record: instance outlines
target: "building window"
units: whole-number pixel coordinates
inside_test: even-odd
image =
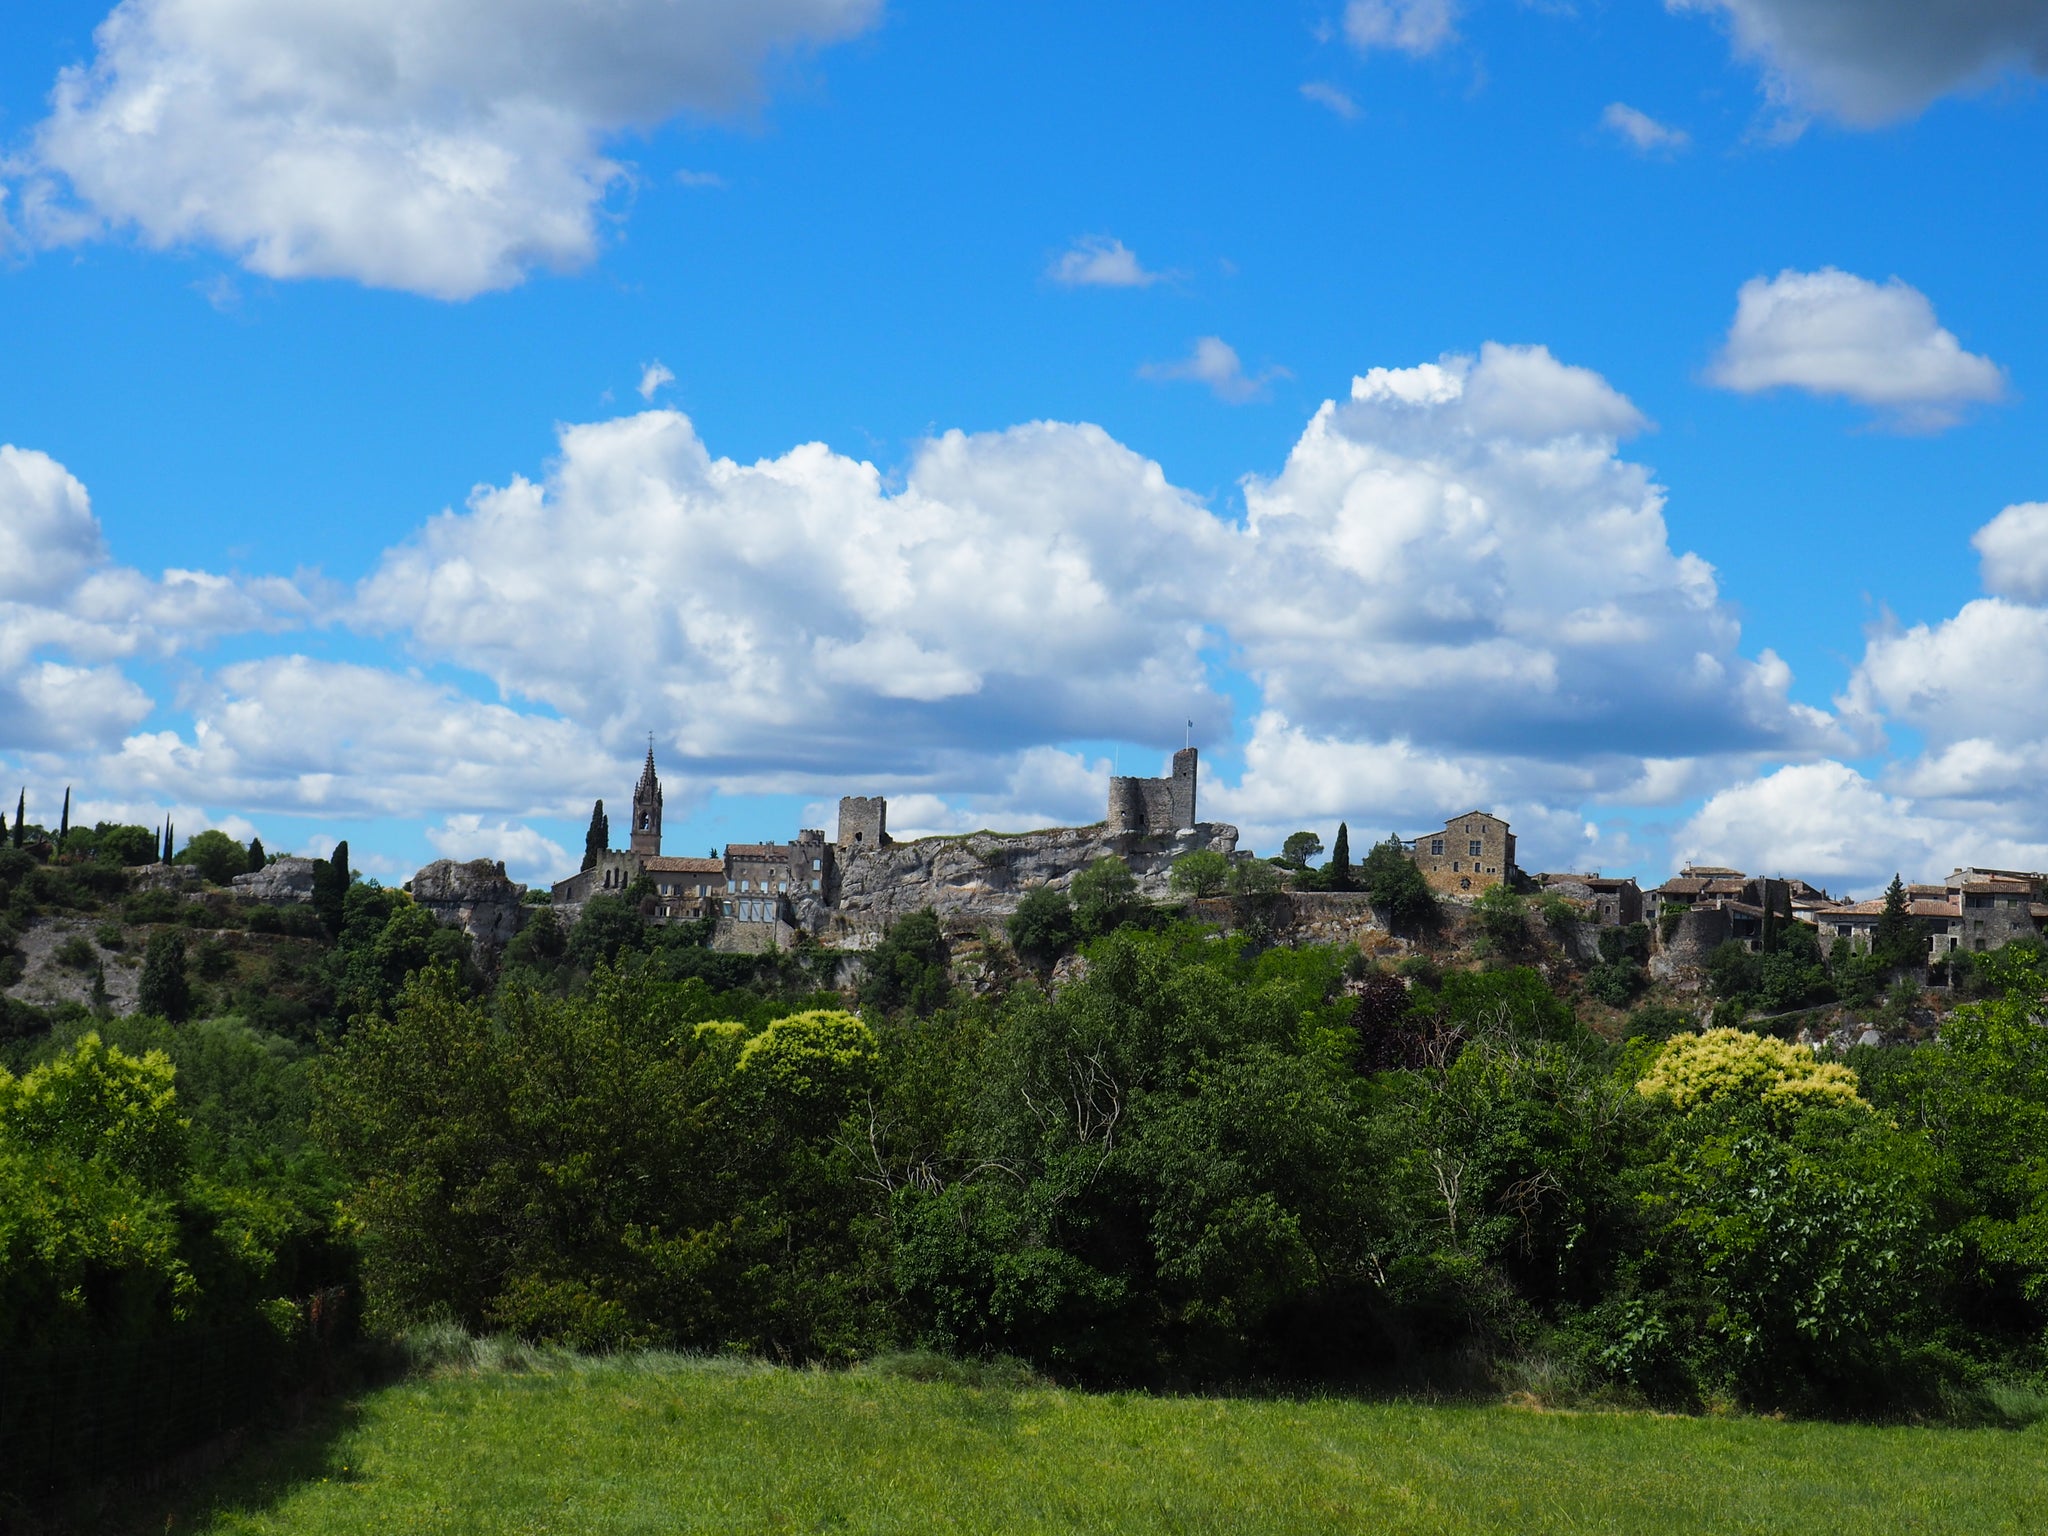
[[[1461,890],[1469,890],[1471,886],[1471,882],[1469,878],[1465,878],[1460,880],[1460,886]]]
[[[1471,840],[1468,844],[1468,856],[1476,859],[1482,855],[1482,843],[1478,840]]]
[[[1434,856],[1442,856],[1445,848],[1445,840],[1441,838],[1431,839],[1430,853]]]
[[[819,871],[822,867],[822,861],[819,859],[813,859],[811,863],[811,867],[813,871]]]
[[[1453,871],[1456,872],[1460,869],[1460,865],[1459,861],[1455,860],[1453,862]]]

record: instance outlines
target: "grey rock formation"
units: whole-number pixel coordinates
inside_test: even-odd
[[[519,930],[527,916],[523,900],[527,887],[508,879],[502,865],[486,860],[467,861],[439,860],[419,870],[407,887],[414,901],[444,926],[461,928],[472,940],[478,964],[487,968],[494,964],[498,952]]]
[[[196,867],[159,863],[132,868],[129,872],[131,889],[138,892],[164,890],[179,894],[196,893],[204,887],[204,877]]]
[[[234,876],[232,882],[235,894],[243,899],[275,906],[311,903],[313,893],[316,868],[323,860],[286,856],[274,860],[261,870]]]
[[[1204,824],[1170,835],[1112,832],[1106,824],[1009,835],[983,832],[961,837],[931,837],[874,848],[840,849],[837,906],[807,903],[798,906],[799,921],[827,944],[858,948],[875,942],[890,923],[929,905],[949,928],[966,929],[998,923],[1013,912],[1024,893],[1040,885],[1068,889],[1074,876],[1102,857],[1124,859],[1144,895],[1157,899],[1168,895],[1168,873],[1174,860],[1199,849],[1212,849],[1227,856],[1236,851],[1237,828],[1223,824]]]

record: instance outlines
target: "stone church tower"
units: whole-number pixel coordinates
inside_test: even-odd
[[[657,857],[661,854],[662,792],[655,767],[653,747],[651,739],[645,766],[633,796],[633,816],[629,847],[632,854],[642,857]]]

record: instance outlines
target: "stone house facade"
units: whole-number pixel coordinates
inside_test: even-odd
[[[1403,844],[1420,870],[1428,887],[1441,894],[1474,895],[1490,887],[1514,881],[1516,840],[1506,821],[1479,810],[1451,819],[1441,831],[1425,834]]]
[[[1547,893],[1558,894],[1583,906],[1598,925],[1605,927],[1620,927],[1644,921],[1644,895],[1635,879],[1626,877],[1603,877],[1595,872],[1586,874],[1570,873],[1544,873],[1537,877],[1539,886]]]

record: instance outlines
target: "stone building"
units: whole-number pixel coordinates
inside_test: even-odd
[[[1593,921],[1604,927],[1621,927],[1644,920],[1644,896],[1637,882],[1629,877],[1603,877],[1596,872],[1586,873],[1544,873],[1537,876],[1539,886],[1547,893],[1555,893],[1575,902],[1587,909]]]
[[[1198,750],[1190,746],[1174,753],[1170,777],[1162,778],[1112,777],[1109,787],[1106,826],[1111,834],[1132,833],[1167,836],[1195,827],[1198,766]]]
[[[1953,871],[1944,883],[1907,886],[1908,912],[1928,936],[1928,962],[1939,962],[1958,952],[1982,953],[2018,939],[2038,938],[2048,926],[2048,905],[2038,900],[2048,878],[2027,872],[1966,868]],[[1885,903],[1881,898],[1819,910],[1813,917],[1825,946],[1837,939],[1846,940],[1853,952],[1869,952]]]
[[[720,916],[727,887],[725,860],[716,856],[701,858],[654,856],[642,859],[640,871],[653,885],[653,908],[649,916],[682,922]]]
[[[803,829],[792,843],[728,844],[724,860],[726,884],[722,917],[741,923],[789,923],[801,916],[800,909],[829,904],[836,891],[837,860],[821,829]]]
[[[1515,839],[1507,822],[1486,812],[1474,811],[1450,820],[1442,830],[1403,842],[1433,892],[1467,896],[1515,879]]]

